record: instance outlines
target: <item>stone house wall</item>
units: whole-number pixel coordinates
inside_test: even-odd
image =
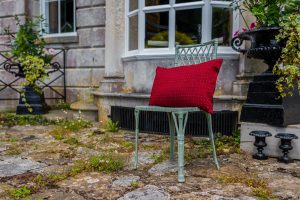
[[[100,82],[104,76],[105,56],[105,0],[76,0],[76,26],[77,36],[50,37],[45,39],[49,47],[66,49],[66,73],[67,101],[70,103],[80,99],[91,99],[90,93],[93,87],[98,87]],[[36,16],[40,15],[40,0],[0,0],[0,45],[6,42],[5,38],[2,33],[5,27],[10,26],[12,31],[16,31],[16,27],[14,21],[14,15],[18,15],[23,20],[25,15]],[[16,101],[0,101],[0,108],[11,109],[15,108]],[[0,69],[0,79],[9,79],[7,73]],[[62,81],[56,81],[54,85],[57,90],[62,90]],[[6,94],[0,92],[0,94],[7,96],[14,94],[10,91],[6,91]],[[5,46],[1,45],[0,50],[4,50]]]

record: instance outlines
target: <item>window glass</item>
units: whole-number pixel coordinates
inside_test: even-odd
[[[145,24],[146,29],[145,34],[146,32],[145,43],[145,47],[148,48],[164,48],[168,47],[168,43],[169,39],[168,33],[169,17],[168,12],[159,12],[155,13],[147,13],[146,16],[146,26]]]
[[[72,32],[74,32],[74,1],[72,0],[61,0],[61,33]]]
[[[129,18],[129,50],[134,50],[138,49],[138,16],[136,15]]]
[[[153,6],[158,5],[169,4],[169,0],[145,0],[145,5],[148,6]]]
[[[185,10],[180,10],[176,12],[176,32],[175,34],[176,42],[175,44],[185,45],[192,44],[201,43],[201,34],[202,26],[201,28],[202,18],[202,10],[200,7],[199,9]]]
[[[200,0],[176,0],[176,3],[186,3],[191,2],[202,1]]]
[[[233,12],[232,9],[228,8],[223,8],[213,7],[212,30],[212,39],[218,39],[218,40],[222,46],[230,46],[230,42],[232,38],[232,23],[231,21]]]
[[[56,0],[45,0],[45,16],[47,24],[47,33],[58,33],[58,1]]]
[[[130,0],[129,7],[129,11],[132,11],[138,9],[138,0]]]

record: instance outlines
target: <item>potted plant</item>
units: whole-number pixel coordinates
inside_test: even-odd
[[[47,68],[50,66],[52,57],[52,52],[46,49],[45,48],[45,41],[40,36],[43,31],[39,29],[40,23],[44,20],[40,17],[35,18],[27,17],[26,16],[23,24],[18,17],[15,17],[17,28],[16,34],[14,34],[10,31],[9,27],[5,29],[5,32],[9,37],[11,45],[11,50],[7,53],[8,61],[5,65],[5,69],[9,72],[13,73],[18,77],[23,78],[20,84],[23,88],[20,93],[19,105],[17,107],[17,114],[42,114],[46,112],[47,108],[44,98],[42,89],[38,82],[39,81],[44,81],[48,77]],[[13,68],[17,66],[17,69]]]
[[[232,5],[238,10],[242,17],[246,25],[247,29],[244,29],[244,32],[236,34],[232,41],[232,46],[234,50],[244,53],[246,53],[249,58],[263,59],[269,67],[267,72],[272,72],[274,66],[281,54],[282,47],[285,45],[285,40],[276,40],[276,35],[278,35],[282,27],[280,26],[285,16],[299,12],[299,0],[235,0]],[[248,26],[246,21],[243,16],[244,12],[250,12],[256,19],[256,26]],[[240,48],[244,40],[249,40],[251,43],[251,47],[248,49],[242,49]]]
[[[287,126],[285,125],[300,123],[300,98],[298,90],[294,90],[295,82],[298,84],[298,89],[300,89],[299,53],[300,31],[300,7],[299,0],[236,0],[234,4],[241,14],[247,11],[256,17],[256,28],[248,27],[241,33],[237,33],[232,42],[233,49],[246,54],[249,58],[263,59],[265,63],[269,66],[267,71],[259,75],[255,75],[252,82],[250,83],[246,103],[243,105],[241,113],[241,121],[246,122],[266,123],[277,126]],[[248,40],[252,43],[249,49],[242,49],[241,46],[244,40]]]

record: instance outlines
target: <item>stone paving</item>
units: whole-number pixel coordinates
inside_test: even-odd
[[[263,161],[253,160],[250,155],[244,153],[219,155],[221,166],[220,171],[216,170],[210,156],[186,159],[186,183],[177,183],[177,163],[170,162],[166,156],[159,160],[157,159],[160,155],[167,154],[169,136],[164,136],[145,134],[140,134],[140,165],[137,170],[133,170],[134,142],[133,132],[123,131],[116,133],[103,133],[95,123],[93,127],[70,133],[69,137],[77,138],[79,143],[69,144],[64,140],[55,139],[50,133],[56,126],[17,126],[0,128],[0,199],[13,199],[9,191],[25,186],[32,191],[26,199],[69,200],[86,199],[90,200],[103,199],[136,200],[162,200],[173,199],[204,200],[208,199],[219,200],[227,200],[284,199],[300,199],[300,161],[286,165],[279,163],[273,158]],[[68,176],[50,184],[44,182],[43,178],[38,181],[37,177],[48,175],[58,175],[63,173],[77,161],[87,159],[95,155],[103,155],[101,154],[114,153],[119,154],[126,158],[126,164],[124,168],[115,172],[104,172],[93,170],[85,170],[73,176]],[[194,138],[186,138],[186,155],[198,149],[193,142]]]

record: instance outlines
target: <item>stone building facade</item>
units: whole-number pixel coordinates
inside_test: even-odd
[[[99,120],[104,122],[110,113],[110,106],[115,105],[119,106],[132,107],[136,105],[147,104],[155,73],[156,66],[164,66],[166,67],[174,65],[174,51],[170,51],[164,54],[156,53],[145,54],[140,52],[133,54],[128,54],[127,47],[128,39],[128,25],[127,21],[128,9],[128,3],[138,1],[122,0],[76,0],[75,18],[76,28],[75,34],[71,35],[63,35],[55,37],[45,37],[49,47],[66,48],[66,70],[67,101],[70,103],[82,100],[83,104],[74,104],[73,109],[83,109],[95,111],[95,107],[90,105],[92,100],[97,107]],[[219,51],[218,56],[224,58],[224,62],[218,78],[214,99],[215,110],[240,110],[242,104],[245,99],[248,83],[253,73],[260,72],[264,67],[263,63],[261,68],[251,68],[253,61],[246,58],[228,47],[226,51]],[[0,0],[0,33],[4,27],[10,25],[15,30],[13,19],[14,14],[22,18],[26,15],[38,16],[41,9],[40,0]],[[15,106],[10,102],[1,102],[1,109]],[[5,37],[0,35],[0,43],[5,42]],[[243,27],[242,22],[237,21],[237,27]],[[0,78],[3,78],[3,71],[0,71]],[[57,88],[62,87],[58,83]]]

